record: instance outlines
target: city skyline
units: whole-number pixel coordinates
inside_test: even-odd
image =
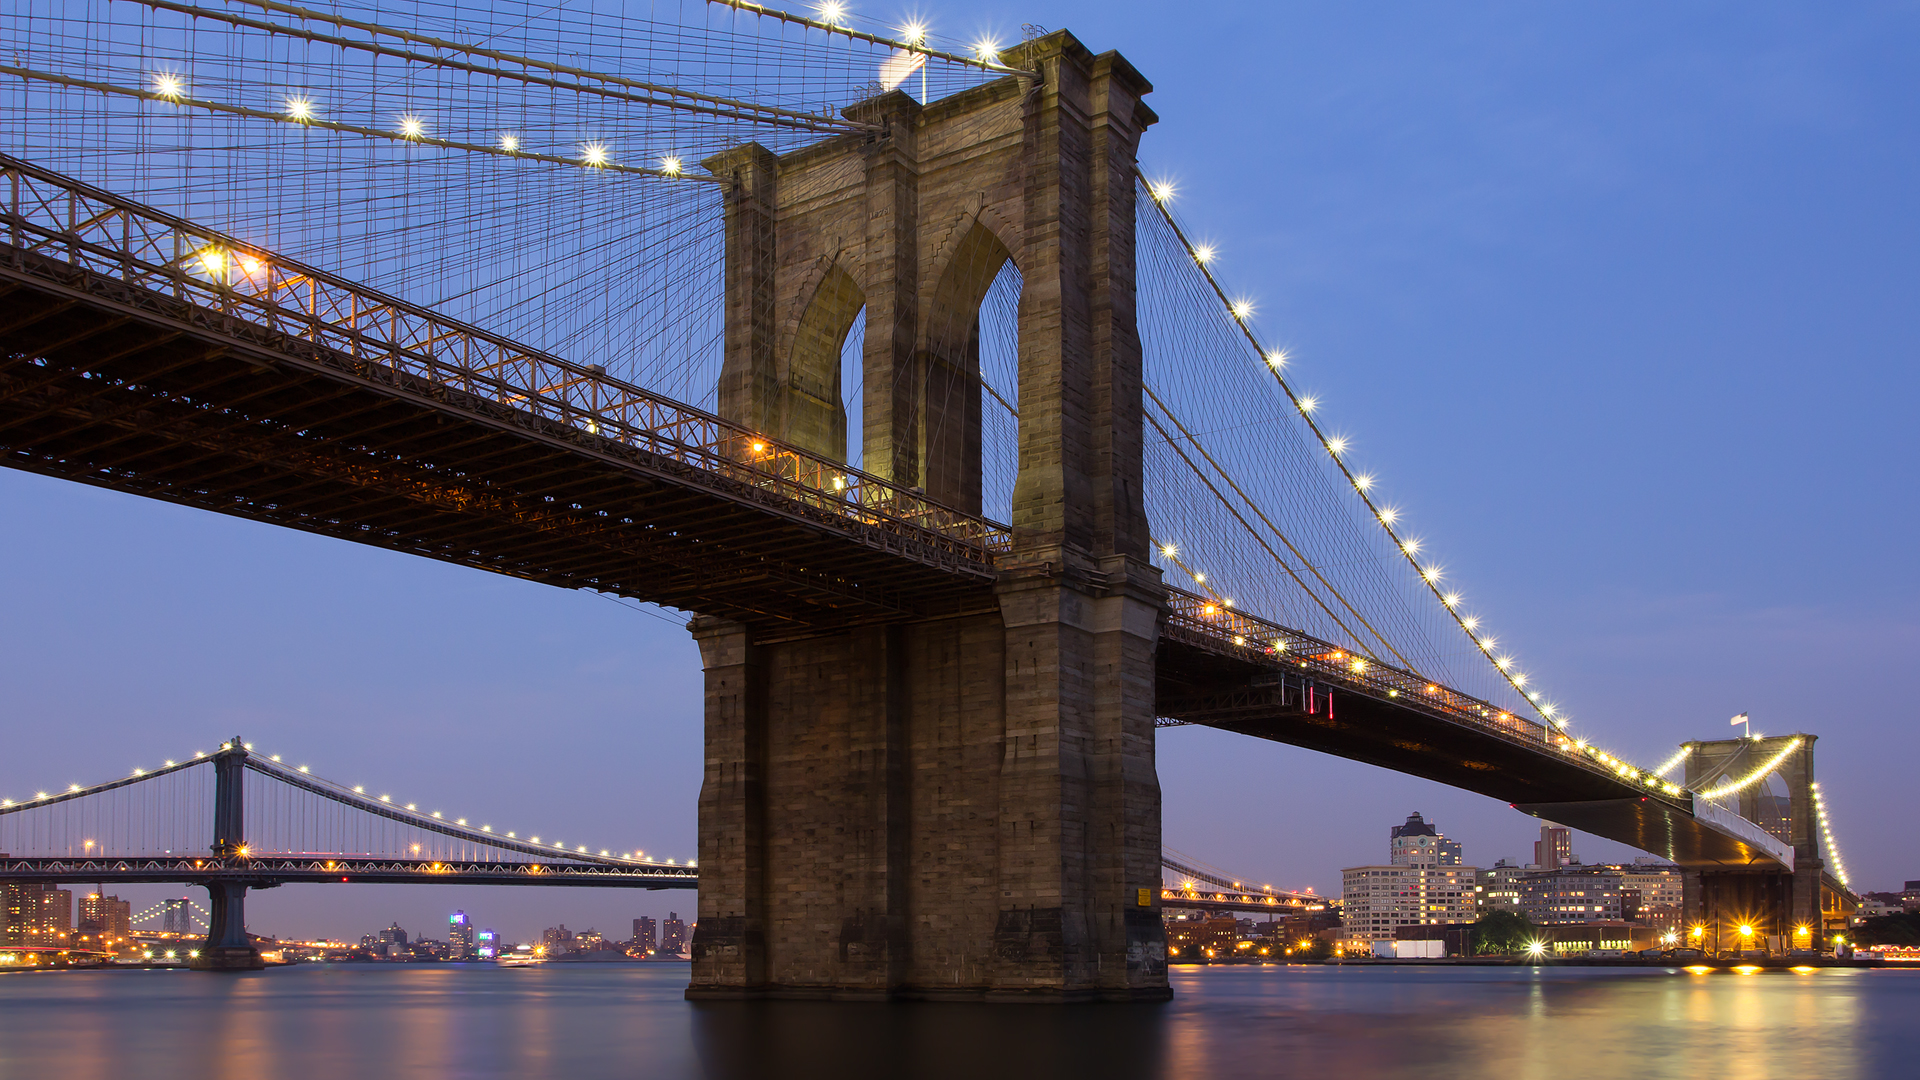
[[[1677,741],[1724,736],[1728,715],[1750,711],[1757,730],[1814,732],[1847,865],[1861,889],[1894,888],[1917,872],[1895,826],[1911,729],[1891,678],[1920,636],[1898,554],[1916,519],[1911,428],[1892,409],[1912,392],[1913,328],[1878,298],[1912,289],[1915,217],[1897,179],[1912,172],[1913,119],[1883,92],[1912,78],[1887,59],[1883,15],[1824,21],[1770,9],[1727,37],[1693,14],[1649,42],[1623,14],[1539,13],[1528,49],[1486,31],[1497,15],[1412,13],[1391,26],[1355,13],[1279,11],[1244,13],[1236,36],[1198,19],[1126,43],[1127,56],[1159,83],[1146,159],[1177,183],[1189,222],[1221,243],[1221,274],[1255,295],[1370,467],[1378,466],[1458,578],[1598,741],[1644,764],[1661,760]],[[316,771],[505,820],[545,821],[595,842],[692,855],[700,757],[698,658],[675,613],[642,613],[609,601],[4,471],[3,586],[16,616],[0,633],[18,747],[0,767],[0,794],[102,779],[239,733],[312,761]],[[1374,833],[1373,806],[1419,807],[1470,849],[1524,862],[1532,821],[1488,799],[1302,751],[1192,727],[1159,734],[1168,843],[1276,886],[1337,890],[1339,869]],[[254,925],[481,905],[289,885],[255,900]],[[1133,8],[1041,3],[1023,17],[1105,33]],[[1838,536],[1827,515],[1782,512],[1779,491],[1817,489],[1844,505],[1871,506]],[[1274,111],[1253,143],[1206,102],[1214,94],[1258,95]],[[1837,431],[1872,468],[1833,470],[1823,463]],[[1815,687],[1779,658],[1868,677]],[[1618,84],[1595,73],[1625,49],[1641,79]],[[1634,853],[1580,836],[1583,856],[1614,861]],[[530,912],[553,901],[500,891],[496,907]],[[1460,434],[1506,432],[1514,417],[1554,419],[1511,438]],[[1250,40],[1276,41],[1287,63],[1269,66]],[[1274,809],[1276,791],[1333,812]],[[451,742],[481,748],[464,764],[438,752]],[[1011,6],[987,4],[981,17],[1018,25]],[[1834,387],[1818,394],[1798,388],[1815,372]],[[1733,94],[1712,76],[1746,72]],[[578,922],[623,925],[614,911]],[[1776,53],[1794,62],[1752,71]]]

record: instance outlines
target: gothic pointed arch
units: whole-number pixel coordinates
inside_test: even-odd
[[[994,280],[1012,258],[1005,244],[975,216],[954,226],[959,232],[924,301],[918,345],[917,446],[922,484],[930,497],[974,514],[982,511],[982,393],[979,366],[981,304]]]
[[[847,460],[847,421],[841,386],[841,350],[851,326],[866,304],[865,293],[845,267],[837,260],[827,269],[803,311],[795,329],[784,372],[786,393],[780,395],[779,438],[800,447],[842,461]]]

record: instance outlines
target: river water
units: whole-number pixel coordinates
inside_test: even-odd
[[[380,1078],[719,1078],[754,1077],[1053,1078],[1268,1077],[1559,1080],[1582,1077],[1837,1080],[1920,1077],[1920,971],[1831,970],[1742,974],[1583,968],[1334,967],[1176,968],[1171,1004],[1059,1006],[685,1002],[685,964],[550,965],[517,969],[472,965],[314,965],[233,976],[161,970],[0,974],[0,1079],[376,1080]]]

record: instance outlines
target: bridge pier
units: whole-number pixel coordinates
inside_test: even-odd
[[[250,943],[245,932],[245,898],[248,886],[245,882],[218,880],[205,884],[209,894],[209,932],[207,940],[188,966],[194,970],[231,971],[263,969],[264,962],[257,948]],[[237,735],[212,757],[215,771],[214,812],[212,853],[220,860],[246,859],[245,828],[244,777],[247,752],[242,738]]]
[[[1160,806],[1154,755],[1155,652],[1165,592],[1149,559],[1143,488],[1141,351],[1134,315],[1134,164],[1138,137],[1155,118],[1140,99],[1151,87],[1116,53],[1095,56],[1064,32],[1009,50],[1007,63],[1043,73],[1038,80],[1009,77],[924,106],[894,92],[850,109],[885,134],[841,137],[779,157],[750,145],[703,163],[735,181],[727,209],[727,337],[719,398],[722,415],[822,454],[844,455],[836,362],[849,325],[865,307],[863,434],[866,470],[962,512],[980,511],[978,310],[990,283],[1009,259],[1020,268],[1019,472],[1014,494],[1012,550],[997,555],[998,582],[948,610],[906,610],[887,622],[810,629],[699,617],[691,625],[706,668],[706,768],[700,803],[700,909],[688,997],[981,998],[1016,1000],[1163,1000],[1170,996],[1159,912]]]
[[[248,887],[245,883],[220,881],[208,883],[210,920],[208,936],[197,957],[191,959],[189,965],[192,970],[225,971],[261,970],[265,966],[259,950],[249,942],[245,929],[244,901]]]

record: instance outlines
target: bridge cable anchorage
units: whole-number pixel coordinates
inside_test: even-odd
[[[134,0],[148,7],[346,49],[495,78],[624,101],[776,126],[831,133],[861,133],[881,130],[878,126],[823,114],[815,114],[612,75],[447,40],[268,0],[231,0],[266,10],[459,54],[475,56],[623,88],[615,90],[454,60],[340,36],[326,34],[170,0]]]
[[[1226,481],[1240,497],[1308,570],[1407,670],[1419,674],[1417,667],[1387,640],[1345,596],[1325,578],[1313,564],[1256,504],[1148,385],[1143,382],[1143,390],[1188,441]],[[1301,579],[1291,566],[1274,551],[1173,441],[1149,410],[1145,414],[1148,420],[1196,475],[1268,553],[1335,622],[1356,641],[1363,641]]]
[[[1458,608],[1438,587],[1439,573],[1421,565],[1417,557],[1418,543],[1402,538],[1391,522],[1393,516],[1374,503],[1368,492],[1372,479],[1363,484],[1349,467],[1341,451],[1312,416],[1313,404],[1298,395],[1280,370],[1280,363],[1264,362],[1265,367],[1351,487],[1431,593],[1514,691],[1538,714],[1564,732],[1570,718],[1556,717],[1557,707],[1540,702],[1539,694],[1526,691],[1521,673],[1495,660],[1485,638],[1475,634]],[[1171,207],[1172,186],[1164,182],[1155,185],[1137,165],[1133,174],[1166,224],[1171,228],[1221,304],[1225,306],[1241,334],[1254,351],[1255,357],[1264,360],[1270,355],[1253,332],[1250,322],[1251,306],[1231,299],[1209,266],[1210,256],[1203,256],[1174,216]]]
[[[186,107],[284,124],[334,131],[396,142],[416,144],[510,159],[573,166],[678,181],[682,180],[719,185],[731,185],[731,178],[686,174],[678,170],[626,166],[605,159],[597,162],[521,150],[513,150],[438,138],[421,131],[392,131],[310,117],[299,119],[283,113],[176,95],[169,96],[145,90],[8,65],[0,65],[0,75],[95,91],[102,94],[150,101],[159,100]]]
[[[999,51],[995,44],[983,42],[976,46],[976,55],[972,57],[928,48],[924,43],[924,31],[921,43],[891,38],[856,30],[837,22],[811,18],[744,0],[707,0],[712,3],[739,11],[823,31],[831,35],[838,35],[958,64],[976,67],[986,71],[1032,79],[1042,79],[1042,72],[1008,66],[998,61]]]

